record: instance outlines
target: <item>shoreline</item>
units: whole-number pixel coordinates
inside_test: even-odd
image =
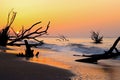
[[[75,62],[74,60],[79,57],[75,57],[70,54],[68,57],[68,52],[66,57],[65,54],[63,58],[63,55],[59,55],[59,53],[55,54],[57,53],[53,53],[49,52],[51,53],[50,56],[45,56],[46,53],[45,53],[41,51],[41,54],[38,59],[34,60],[35,59],[29,61],[35,63],[43,64],[59,68],[66,69],[73,73],[75,75],[71,77],[71,80],[116,80],[120,79],[120,75],[119,77],[120,72],[119,67],[120,65],[118,64],[115,64],[116,62],[117,61],[106,59],[108,60],[101,60],[97,63],[99,64],[84,63],[80,62]],[[59,52],[62,54],[64,53]],[[71,55],[71,59],[70,57]],[[119,62],[119,61],[117,62],[117,63]]]
[[[49,50],[40,49],[40,52],[39,57],[37,58],[34,57],[29,60],[24,60],[25,58],[14,57],[17,52],[15,47],[15,50],[10,50],[13,52],[9,52],[15,54],[13,59],[17,58],[16,59],[16,60],[21,61],[32,64],[38,64],[38,66],[41,65],[50,66],[48,67],[56,68],[61,70],[61,69],[66,71],[67,69],[67,75],[68,75],[70,76],[63,75],[64,73],[61,74],[67,79],[64,79],[61,80],[65,80],[93,80],[116,80],[120,79],[120,75],[119,77],[120,72],[119,67],[120,65],[118,64],[119,62],[119,60],[116,64],[116,61],[110,60],[100,60],[98,64],[93,64],[78,62],[73,61],[79,58],[83,58],[81,57],[77,57],[73,56],[74,53],[72,52],[68,53],[62,52],[64,53],[58,52],[57,52]],[[60,79],[60,80],[62,79],[61,78],[57,79],[53,79],[55,80],[59,80]],[[35,49],[35,51],[39,50],[39,49]],[[46,80],[50,80],[52,79],[48,79]],[[54,77],[53,74],[52,77]],[[6,51],[8,52],[10,51]],[[13,53],[14,51],[15,53]],[[21,60],[22,58],[23,60]],[[42,80],[44,80],[43,78]]]
[[[49,66],[47,65],[34,63],[25,61],[19,60],[17,56],[16,58],[14,54],[11,54],[0,52],[0,75],[1,75],[0,79],[3,80],[68,80],[75,75],[68,70],[62,69],[55,67]]]

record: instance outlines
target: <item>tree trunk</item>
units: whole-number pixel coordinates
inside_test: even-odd
[[[28,57],[33,57],[34,56],[33,51],[35,50],[31,50],[31,48],[27,41],[28,40],[24,40],[26,47],[25,56]]]
[[[13,9],[8,13],[8,17],[6,27],[0,31],[0,45],[2,46],[6,46],[9,39],[9,31],[10,27],[14,21],[16,16],[16,12],[13,11]],[[11,16],[11,17],[10,18],[10,16]]]
[[[8,32],[9,28],[9,25],[8,27],[4,27],[6,28],[4,29],[0,32],[0,45],[2,46],[6,46],[9,38]]]
[[[120,41],[120,37],[119,36],[115,42],[114,42],[113,46],[109,49],[108,53],[112,53],[113,50],[116,49],[114,50],[118,49],[116,47],[119,41]]]

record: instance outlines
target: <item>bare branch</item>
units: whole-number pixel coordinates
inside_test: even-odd
[[[13,22],[14,22],[17,12],[14,12],[13,9],[8,13],[8,15],[6,27],[10,27]],[[10,18],[11,16],[11,20]]]
[[[38,31],[43,28],[41,27],[37,29],[34,31],[36,32]]]
[[[34,24],[29,28],[25,30],[24,31],[24,27],[22,27],[21,33],[16,37],[18,38],[12,39],[12,41],[7,44],[10,44],[11,45],[16,42],[22,40],[26,38],[27,39],[33,39],[37,41],[39,40],[35,39],[35,38],[43,35],[46,34],[50,24],[50,21],[49,21],[45,30],[41,31],[39,31],[43,28],[41,27],[38,28],[34,31],[30,32],[30,29],[31,31],[33,27],[38,24],[42,22],[38,22]]]
[[[34,24],[29,28],[25,31],[24,31],[23,35],[24,34],[29,31],[36,25],[42,22],[40,21]]]
[[[40,41],[38,39],[34,38],[33,38],[34,40],[40,43],[44,42],[42,41],[44,40]]]
[[[11,25],[14,21],[17,13],[15,12],[14,11],[10,22],[8,26],[12,26]]]
[[[10,16],[13,11],[13,9],[11,9],[11,10],[8,14],[7,22],[6,26],[8,26],[10,18]]]
[[[18,36],[18,35],[12,27],[11,28],[11,29],[15,35],[17,38]]]
[[[48,29],[50,24],[50,20],[47,25],[47,27],[45,31],[46,33]]]

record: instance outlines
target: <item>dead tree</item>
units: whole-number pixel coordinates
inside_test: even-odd
[[[84,59],[79,59],[75,61],[82,62],[93,63],[97,63],[98,60],[103,59],[107,59],[112,58],[118,56],[120,56],[120,52],[118,51],[117,47],[116,47],[119,41],[120,41],[120,37],[118,37],[112,46],[108,51],[104,51],[106,52],[102,54],[100,54],[86,55],[82,55],[85,57],[89,57]],[[115,50],[117,52],[112,52]]]
[[[103,36],[101,36],[100,37],[99,32],[92,31],[91,33],[92,35],[91,34],[91,39],[96,43],[101,43],[103,39]]]
[[[6,46],[9,38],[9,29],[14,21],[16,16],[16,12],[13,11],[13,8],[9,13],[8,15],[6,27],[1,30],[0,33],[0,45],[2,46]]]
[[[6,27],[4,28],[0,31],[0,45],[3,46],[10,45],[14,45],[14,43],[25,39],[35,39],[33,40],[40,42],[38,43],[43,44],[43,42],[36,39],[36,38],[45,34],[47,34],[48,29],[50,24],[50,20],[48,23],[45,30],[41,29],[44,27],[40,27],[34,30],[33,31],[33,27],[34,27],[39,24],[41,23],[41,21],[37,22],[27,29],[23,29],[25,28],[23,26],[22,28],[19,33],[19,34],[16,32],[15,31],[13,28],[11,28],[12,23],[14,22],[16,16],[16,12],[13,11],[13,8],[9,13],[8,15]],[[14,36],[10,35],[9,31],[10,33],[10,31],[10,27],[12,30],[15,35]],[[9,43],[8,41],[9,39]]]
[[[13,30],[15,29],[12,29],[15,35],[14,38],[12,36],[9,40],[11,41],[7,44],[10,45],[14,45],[15,42],[20,41],[24,39],[34,39],[36,41],[41,43],[42,42],[36,39],[36,38],[45,34],[47,34],[47,31],[49,27],[50,23],[50,20],[48,23],[45,30],[40,30],[43,28],[41,27],[37,28],[36,30],[32,30],[33,28],[34,27],[42,22],[40,21],[36,23],[32,25],[32,26],[25,30],[23,26],[22,29],[21,29],[19,34],[18,34]]]

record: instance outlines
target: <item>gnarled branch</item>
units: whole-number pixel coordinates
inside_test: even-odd
[[[24,27],[22,27],[21,32],[18,36],[17,34],[16,37],[17,38],[11,39],[11,41],[7,44],[12,45],[16,42],[24,39],[33,39],[39,42],[40,41],[36,40],[36,38],[45,34],[46,34],[50,24],[50,21],[49,21],[45,30],[41,31],[42,27],[40,27],[35,30],[31,32],[30,32],[33,28],[35,26],[40,23],[42,22],[40,21],[34,24],[29,28],[25,30],[24,31]],[[14,33],[16,34],[15,31]],[[14,30],[13,29],[13,31],[14,31]]]

